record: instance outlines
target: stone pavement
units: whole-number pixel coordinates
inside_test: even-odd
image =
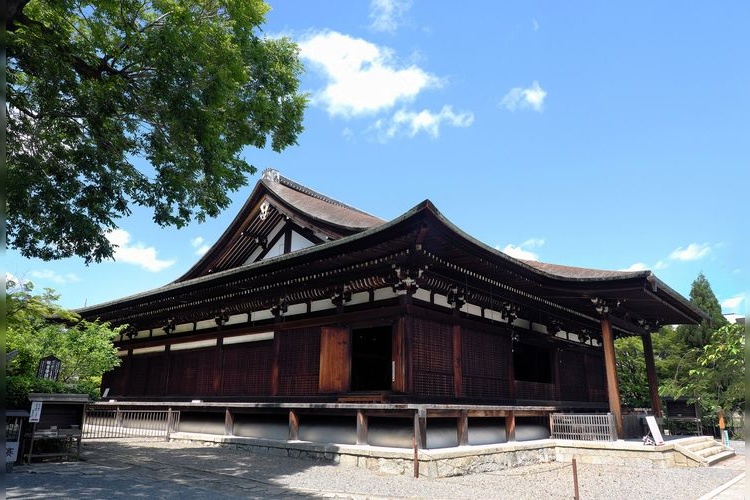
[[[5,478],[7,499],[73,498],[77,499],[120,498],[191,498],[214,499],[255,498],[527,498],[571,498],[573,490],[571,465],[555,462],[511,469],[504,471],[438,479],[382,475],[366,469],[340,467],[327,462],[294,459],[283,456],[257,455],[241,450],[176,442],[134,441],[85,441],[81,462],[53,463],[36,463],[29,466],[17,466]],[[744,468],[744,456],[738,456],[710,468],[685,468],[655,469],[579,464],[578,471],[581,498],[640,498],[687,499],[709,494],[730,495],[742,481],[719,493],[719,488],[737,477]],[[736,498],[729,496],[715,496],[710,498]]]

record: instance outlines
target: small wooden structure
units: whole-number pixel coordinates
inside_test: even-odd
[[[688,398],[672,398],[665,400],[666,412],[666,419],[667,427],[672,435],[676,435],[680,434],[699,435],[703,434],[700,405],[696,402],[690,403]]]
[[[24,460],[29,463],[36,458],[72,458],[79,459],[82,429],[86,408],[89,398],[86,394],[54,394],[32,393],[27,396],[32,404],[31,416],[24,440]],[[37,412],[40,404],[41,411]]]
[[[387,405],[376,411],[388,415],[426,403],[444,418],[455,419],[460,435],[466,435],[467,415],[506,418],[507,435],[512,437],[518,415],[549,421],[550,412],[611,412],[619,435],[623,435],[614,353],[614,337],[635,335],[642,337],[654,412],[661,414],[650,334],[664,324],[697,323],[706,315],[648,271],[604,271],[514,259],[458,230],[428,199],[388,223],[267,170],[230,226],[208,252],[185,275],[165,287],[78,310],[83,317],[130,325],[116,343],[123,364],[104,377],[102,387],[116,401],[182,403],[194,400],[255,405],[241,411],[259,413],[301,406],[333,416],[358,412],[356,406]],[[416,411],[415,435],[428,418]],[[180,424],[187,425],[192,417],[183,413]]]

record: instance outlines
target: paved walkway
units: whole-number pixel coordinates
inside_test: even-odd
[[[204,499],[265,498],[510,498],[518,499],[569,498],[574,495],[571,465],[556,462],[516,468],[505,471],[439,479],[387,476],[367,470],[336,466],[329,463],[253,454],[241,450],[184,443],[147,441],[85,441],[81,462],[43,463],[15,467],[12,473],[6,475],[6,494],[9,499],[73,498],[77,499],[120,498],[199,498]],[[744,471],[744,456],[738,456],[710,468],[649,469],[582,464],[577,465],[581,498],[631,498],[694,499],[709,494],[719,495],[705,498],[744,498],[744,479],[719,493],[719,489]],[[737,487],[742,496],[731,497]]]

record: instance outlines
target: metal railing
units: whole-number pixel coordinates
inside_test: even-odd
[[[86,412],[82,433],[82,439],[133,438],[148,438],[169,440],[170,433],[178,428],[180,416],[180,412],[172,410],[130,410],[93,408],[89,407]]]
[[[617,435],[614,417],[611,413],[603,414],[564,414],[554,413],[550,415],[551,437],[558,439],[580,440],[587,441],[617,441]]]

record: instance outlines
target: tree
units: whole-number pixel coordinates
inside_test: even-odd
[[[120,361],[112,341],[124,327],[112,329],[108,323],[92,322],[80,319],[76,314],[61,308],[56,304],[58,297],[48,288],[41,294],[35,294],[31,282],[20,284],[8,279],[6,287],[7,321],[6,352],[17,351],[18,355],[7,364],[6,373],[8,401],[23,406],[27,392],[82,392],[96,397],[103,373],[119,365]],[[36,373],[39,361],[50,354],[61,360],[61,369],[57,383],[36,379]]]
[[[622,405],[633,408],[638,407],[650,407],[651,405],[642,341],[640,337],[632,336],[615,340],[616,360],[616,367]]]
[[[241,188],[256,168],[240,157],[246,145],[264,149],[268,140],[276,152],[296,143],[307,98],[297,90],[302,69],[296,45],[286,38],[262,38],[259,29],[269,8],[262,0],[63,0],[58,2],[11,0],[6,3],[7,52],[6,95],[8,188],[7,243],[25,256],[49,260],[77,255],[90,262],[113,257],[113,248],[106,236],[135,205],[152,208],[156,224],[181,227],[192,220],[215,216],[231,202],[227,193]]]
[[[720,408],[726,410],[738,410],[744,407],[745,399],[745,334],[743,325],[737,324],[723,326],[714,332],[709,343],[704,346],[697,360],[697,366],[690,370],[690,380],[686,388],[687,393],[700,394],[701,404],[714,412]]]
[[[708,343],[712,333],[716,330],[729,323],[722,314],[721,307],[711,288],[710,284],[702,272],[692,283],[690,294],[690,301],[709,315],[709,320],[703,320],[700,325],[684,325],[677,328],[680,335],[689,346],[699,348],[704,346]]]

